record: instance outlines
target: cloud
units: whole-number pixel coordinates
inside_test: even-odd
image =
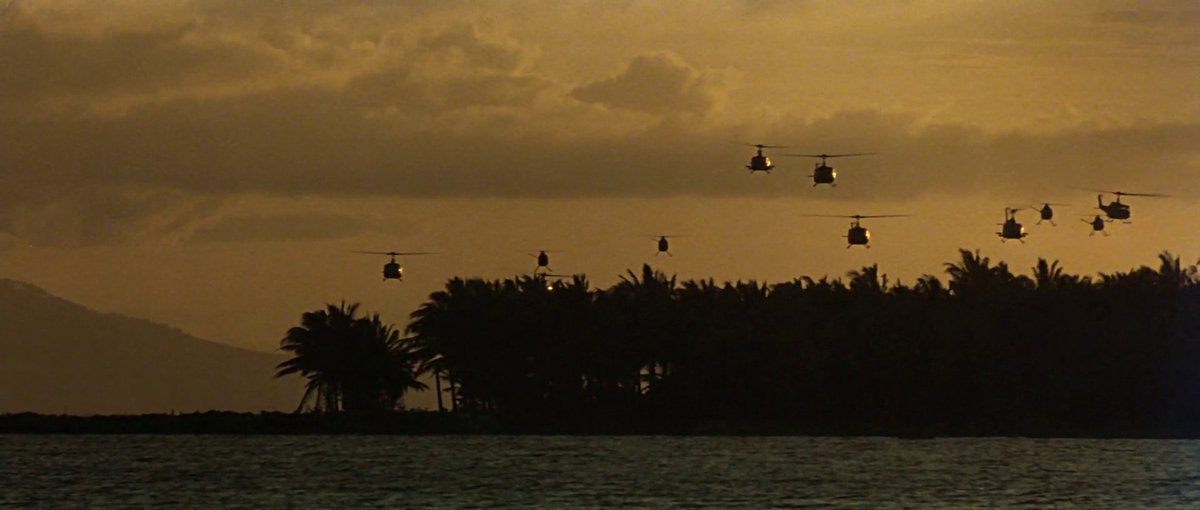
[[[0,232],[0,256],[4,255],[16,249],[23,244],[21,240],[14,235],[4,232]]]
[[[528,67],[532,62],[534,49],[513,39],[500,37],[495,35],[489,36],[483,34],[476,25],[468,23],[459,23],[432,34],[427,34],[420,38],[414,50],[415,54],[423,56],[424,64],[440,63],[453,68],[467,68],[476,72],[480,71],[498,73],[514,73]]]
[[[57,11],[35,1],[0,16],[0,59],[8,64],[0,93],[0,230],[42,244],[69,246],[165,238],[178,242],[221,242],[252,238],[315,239],[374,226],[329,211],[228,213],[221,206],[232,197],[588,197],[731,196],[906,200],[926,194],[1056,195],[1071,186],[1172,193],[1188,199],[1200,198],[1200,123],[1118,119],[1102,127],[1082,118],[1067,129],[998,132],[967,124],[929,120],[929,109],[904,104],[819,113],[775,107],[774,97],[763,99],[767,109],[724,111],[721,103],[734,92],[732,73],[693,53],[646,52],[610,66],[620,73],[596,80],[592,71],[573,75],[542,61],[546,49],[473,17],[433,14],[406,18],[388,8],[296,3],[284,16],[252,2],[172,4],[137,17],[102,8]],[[841,187],[812,189],[807,177],[813,161],[779,156],[786,151],[802,153],[877,152],[877,156],[838,160]],[[749,175],[743,167],[753,151],[743,142],[791,145],[769,154],[779,167],[773,175]],[[1069,97],[1028,117],[1060,117],[1098,104]],[[952,96],[938,99],[941,105],[976,98]]]
[[[0,210],[0,230],[35,246],[74,247],[146,241],[159,242],[174,242],[186,237],[196,222],[203,220],[219,210],[223,199],[212,197],[205,197],[174,190],[137,190],[115,187],[106,189],[92,188],[50,199],[16,204]]]
[[[670,51],[638,55],[620,75],[589,84],[572,90],[571,96],[581,101],[654,114],[679,113],[707,114],[714,108],[724,91],[725,81],[719,73],[698,71]]]
[[[225,217],[209,225],[196,228],[186,241],[190,243],[265,242],[326,240],[350,237],[375,230],[376,225],[360,216],[345,214],[318,212],[304,212],[300,213]]]
[[[1200,23],[1200,10],[1190,9],[1173,11],[1169,10],[1145,9],[1127,9],[1123,10],[1107,10],[1094,13],[1091,18],[1098,23],[1107,24],[1146,26],[1160,26],[1167,27],[1176,26],[1184,28],[1193,29]],[[1189,2],[1189,6],[1194,5]]]
[[[10,64],[1,88],[4,93],[2,103],[6,108],[26,115],[76,112],[111,115],[123,114],[131,107],[171,100],[222,97],[266,90],[287,76],[304,78],[305,54],[276,46],[263,39],[229,32],[204,22],[179,16],[147,17],[158,22],[133,26],[116,22],[138,19],[97,13],[90,17],[71,10],[59,16],[40,15],[38,8],[32,8],[0,31],[0,59]],[[91,27],[76,18],[91,19],[98,27]]]
[[[0,60],[6,63],[6,79],[0,82],[0,106],[23,115],[87,115],[122,116],[134,109],[170,102],[235,99],[297,89],[337,89],[363,76],[421,71],[465,69],[510,70],[527,62],[527,48],[511,40],[481,34],[469,23],[446,24],[407,14],[423,12],[419,5],[347,5],[295,2],[283,10],[239,2],[170,3],[152,4],[131,1],[130,9],[50,2],[14,2],[0,21]],[[397,18],[406,22],[400,28],[393,24]]]

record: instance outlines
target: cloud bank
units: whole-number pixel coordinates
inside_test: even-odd
[[[927,194],[986,194],[1002,197],[1061,197],[1075,186],[1170,193],[1192,201],[1200,194],[1200,119],[1194,122],[1127,121],[1065,129],[998,132],[963,123],[939,122],[904,108],[865,108],[818,115],[778,110],[766,115],[727,110],[727,98],[742,91],[737,69],[706,66],[676,51],[649,47],[581,81],[554,74],[541,64],[548,48],[486,23],[461,19],[420,3],[404,6],[293,4],[283,10],[242,3],[137,4],[137,16],[122,16],[120,9],[14,1],[0,15],[0,59],[6,66],[0,89],[0,231],[43,244],[72,245],[129,241],[172,234],[199,241],[238,240],[269,225],[287,239],[331,235],[329,225],[360,225],[328,211],[228,219],[220,204],[237,196],[553,197],[742,196],[843,197],[849,200],[904,200]],[[813,190],[807,178],[812,161],[774,156],[779,169],[772,175],[748,175],[743,166],[753,151],[742,143],[782,144],[799,153],[876,152],[877,156],[836,161],[844,184],[836,190]],[[1094,24],[1193,25],[1189,14],[1111,10],[1093,14]]]

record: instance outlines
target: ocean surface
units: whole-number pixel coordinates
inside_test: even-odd
[[[887,438],[458,436],[290,436],[0,435],[0,507],[35,508],[624,508],[1049,508],[1200,508],[1200,440],[958,439],[907,440]]]

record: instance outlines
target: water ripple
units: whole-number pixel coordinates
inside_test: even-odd
[[[257,508],[1043,508],[1179,508],[1200,506],[1200,441],[991,439],[945,439],[914,441],[879,438],[709,437],[345,436],[62,436],[0,436],[0,507],[110,508],[183,507]]]

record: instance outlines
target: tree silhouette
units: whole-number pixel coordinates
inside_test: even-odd
[[[357,316],[359,305],[342,302],[339,306],[329,305],[324,309],[302,314],[300,326],[290,328],[281,342],[280,349],[293,355],[277,366],[276,378],[298,373],[309,380],[296,411],[308,408],[320,412],[352,411],[357,412],[390,410],[396,407],[407,390],[426,388],[416,377],[417,359],[412,345],[400,338],[399,332],[389,325],[382,324],[377,314],[369,318]]]
[[[590,289],[583,277],[550,285],[540,276],[493,281],[453,279],[412,313],[407,329],[420,367],[448,380],[456,410],[468,417],[494,419],[517,430],[555,430],[605,422],[619,429],[641,423],[677,428],[683,423],[784,422],[788,430],[818,433],[942,433],[1060,435],[1200,434],[1200,369],[1200,288],[1196,269],[1164,251],[1156,266],[1090,277],[1068,274],[1056,261],[1038,260],[1028,276],[1013,274],[1003,262],[994,264],[977,251],[959,250],[960,260],[945,265],[948,281],[924,274],[912,286],[889,282],[876,264],[846,273],[846,280],[803,276],[771,286],[752,281],[717,284],[711,279],[679,281],[647,266],[626,273],[609,289]],[[318,398],[330,392],[315,383]]]

